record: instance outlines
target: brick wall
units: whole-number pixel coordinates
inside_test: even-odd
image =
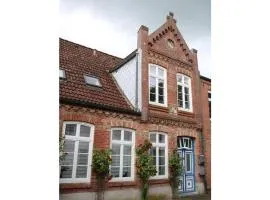
[[[146,139],[148,139],[150,131],[157,131],[164,132],[168,134],[168,153],[170,154],[177,146],[176,142],[177,140],[177,136],[188,136],[194,138],[195,144],[195,169],[198,173],[198,168],[197,159],[200,152],[200,140],[199,133],[196,128],[182,127],[178,125],[166,125],[165,122],[153,123],[149,121],[147,122],[142,121],[140,117],[136,116],[129,115],[110,112],[98,110],[97,109],[85,108],[75,106],[65,105],[61,104],[60,107],[60,133],[64,121],[74,121],[85,122],[91,124],[95,126],[94,141],[94,146],[98,148],[109,148],[110,144],[110,134],[111,128],[117,127],[128,128],[135,130],[136,141],[135,142],[135,147],[142,143]],[[95,191],[95,179],[92,173],[91,184],[89,179],[89,183],[60,184],[61,193],[66,193],[84,191]],[[135,175],[135,181],[123,182],[110,182],[108,185],[108,189],[111,190],[117,189],[125,187],[139,187],[139,180]],[[152,180],[150,184],[168,185],[168,179],[162,179],[160,180]],[[196,172],[196,182],[202,182],[202,181]]]

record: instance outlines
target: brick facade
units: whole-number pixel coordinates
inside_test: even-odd
[[[195,143],[195,147],[194,151],[195,155],[195,180],[196,184],[204,184],[204,178],[198,174],[200,165],[198,163],[199,155],[203,154],[206,158],[206,178],[207,188],[211,189],[211,125],[209,117],[208,98],[208,90],[211,90],[211,80],[203,79],[200,75],[198,68],[197,57],[197,51],[193,49],[189,50],[185,42],[176,25],[176,21],[173,17],[173,15],[169,15],[163,25],[153,33],[149,35],[147,27],[141,26],[138,32],[137,48],[141,50],[142,96],[142,106],[140,114],[135,114],[115,110],[93,106],[76,105],[61,101],[61,94],[60,97],[60,130],[64,121],[72,121],[85,122],[95,126],[94,139],[94,147],[99,148],[108,148],[110,145],[110,136],[111,128],[119,127],[131,129],[135,131],[135,145],[136,147],[149,137],[149,132],[154,131],[163,132],[168,135],[168,152],[169,156],[173,150],[177,148],[177,136],[187,136],[193,138]],[[158,64],[167,70],[167,97],[168,107],[163,107],[149,104],[148,78],[148,63]],[[178,73],[185,74],[191,78],[192,98],[193,112],[180,111],[177,107],[177,99],[176,74]],[[60,189],[61,193],[84,192],[95,192],[95,179],[92,174],[91,182],[87,183],[66,183],[60,184]],[[134,173],[135,180],[127,182],[108,182],[108,189],[111,191],[124,188],[139,188],[139,180],[136,176],[136,169]],[[151,180],[151,185],[168,186],[168,179],[160,179],[158,180]],[[173,40],[176,48],[170,49],[167,44],[168,39]]]

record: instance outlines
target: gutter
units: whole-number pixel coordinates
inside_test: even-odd
[[[95,108],[108,111],[116,112],[120,113],[133,115],[140,116],[141,116],[141,113],[136,111],[121,108],[117,108],[115,107],[102,104],[98,104],[90,102],[82,101],[81,100],[69,99],[60,97],[59,101],[61,105],[62,104],[66,104],[71,105],[84,107]]]

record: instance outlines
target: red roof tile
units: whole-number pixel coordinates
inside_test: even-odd
[[[94,49],[89,48],[60,38],[60,68],[65,70],[66,78],[65,80],[60,80],[60,100],[63,99],[78,101],[91,104],[102,105],[118,109],[128,110],[132,111],[132,109],[118,89],[109,71],[111,69],[121,62],[123,59],[102,52],[95,50],[97,55],[94,55]],[[84,76],[85,74],[92,75],[99,78],[102,88],[88,85],[85,83]]]

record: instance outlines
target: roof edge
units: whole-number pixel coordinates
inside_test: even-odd
[[[76,106],[80,106],[94,108],[101,109],[109,111],[121,113],[133,115],[140,116],[141,114],[141,112],[137,112],[132,110],[122,109],[124,108],[118,108],[111,106],[100,104],[92,103],[85,101],[78,100],[65,98],[61,97],[60,96],[59,102],[63,104],[67,104]]]
[[[136,48],[133,52],[132,52],[122,60],[119,64],[112,68],[109,72],[111,73],[117,70],[123,66],[125,64],[136,56],[137,50]]]
[[[211,79],[207,77],[200,75],[200,78],[206,81],[212,82],[211,81]]]

